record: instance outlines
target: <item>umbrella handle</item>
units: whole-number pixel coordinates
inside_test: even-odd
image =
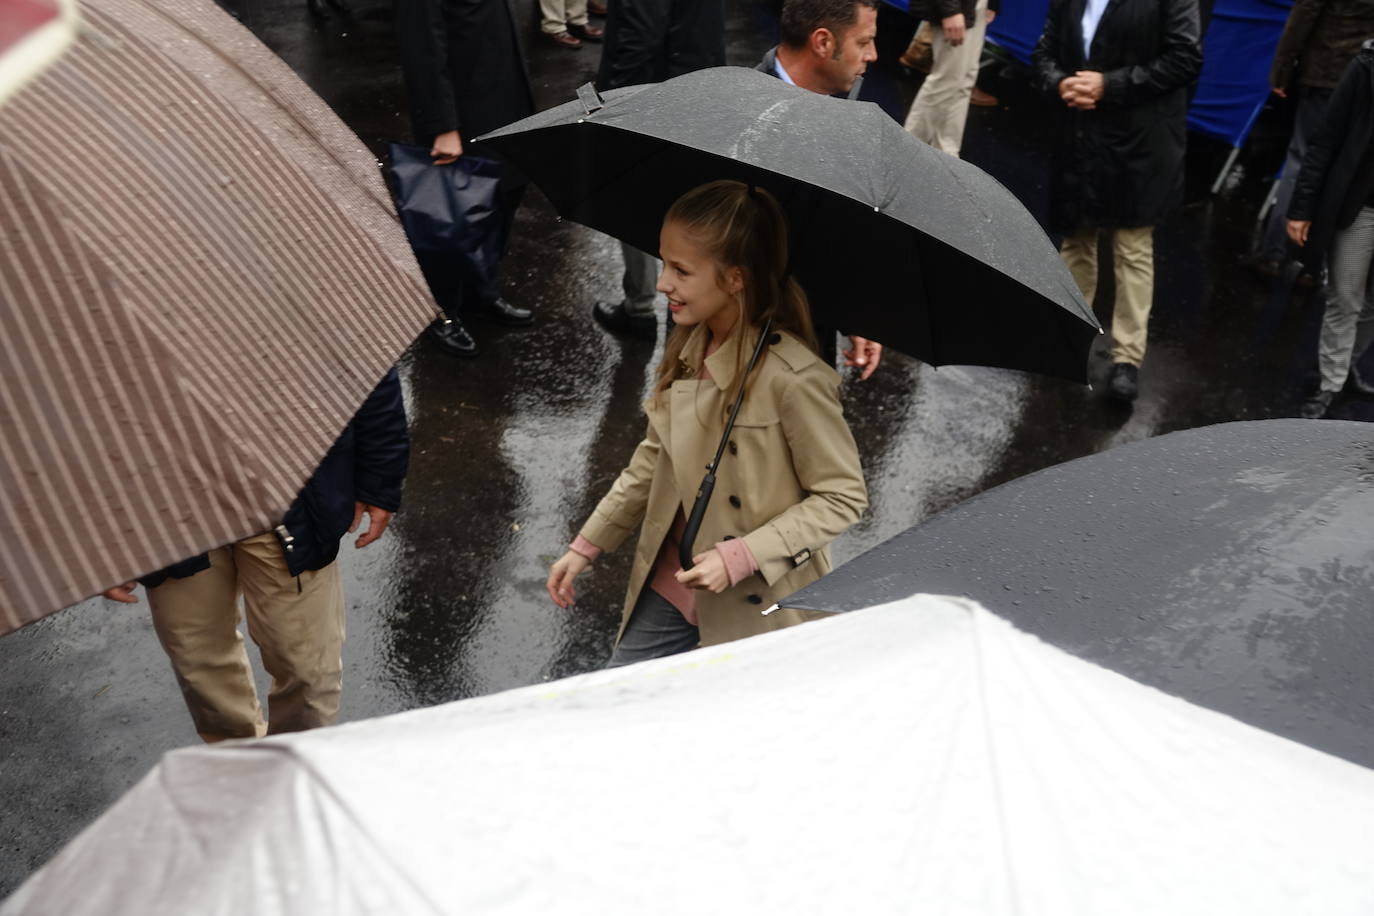
[[[709,504],[716,480],[715,471],[709,468],[702,481],[678,546],[681,569],[686,570],[693,568],[693,544],[698,533],[706,510]]]

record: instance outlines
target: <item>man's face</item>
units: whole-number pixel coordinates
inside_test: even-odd
[[[863,5],[856,4],[857,18],[855,23],[834,37],[835,46],[830,60],[826,62],[824,69],[830,85],[829,93],[847,93],[852,87],[856,79],[864,73],[868,64],[877,59],[876,43],[877,19],[876,9]]]

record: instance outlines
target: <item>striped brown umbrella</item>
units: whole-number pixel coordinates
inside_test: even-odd
[[[432,316],[433,308],[373,160],[359,139],[272,53],[208,0],[92,0],[81,4],[81,35],[60,60],[0,106],[0,528],[0,634],[126,579],[274,526],[367,394]]]

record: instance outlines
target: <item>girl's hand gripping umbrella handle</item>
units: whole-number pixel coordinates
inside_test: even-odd
[[[679,558],[682,570],[689,570],[693,568],[693,545],[700,527],[714,488],[716,477],[714,468],[709,468],[700,485],[696,498],[679,544]]]

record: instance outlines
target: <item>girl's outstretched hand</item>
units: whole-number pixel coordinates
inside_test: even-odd
[[[546,585],[547,590],[555,605],[561,608],[571,607],[575,600],[574,579],[590,565],[591,561],[583,555],[569,549],[563,556],[552,565]]]
[[[674,575],[680,583],[690,588],[708,590],[714,593],[720,593],[730,585],[729,578],[725,563],[719,551],[712,549],[693,557],[693,568],[689,570],[680,570]]]

